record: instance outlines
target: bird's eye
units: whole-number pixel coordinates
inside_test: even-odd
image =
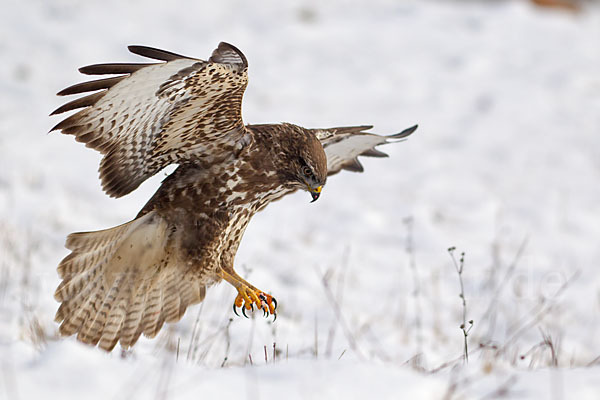
[[[300,157],[299,160],[302,174],[304,177],[314,181],[316,180],[315,176],[312,170],[308,165],[308,163],[303,159],[305,158]]]

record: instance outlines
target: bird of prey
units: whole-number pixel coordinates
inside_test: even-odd
[[[288,123],[244,125],[241,114],[242,97],[247,85],[247,60],[240,50],[228,43],[220,43],[207,61],[144,46],[129,46],[132,53],[159,61],[148,63],[116,63],[91,65],[78,69],[82,74],[110,76],[70,86],[59,92],[59,96],[91,92],[56,109],[51,115],[78,109],[51,129],[67,134],[103,154],[99,169],[102,188],[111,197],[123,196],[135,190],[142,182],[170,164],[178,165],[132,221],[106,230],[69,234],[65,245],[72,252],[59,263],[58,273],[62,280],[55,292],[55,299],[61,303],[55,318],[62,336],[76,334],[79,341],[111,351],[118,341],[125,350],[134,345],[142,334],[154,338],[165,322],[179,321],[189,305],[203,301],[207,287],[225,279],[238,291],[233,306],[245,312],[256,308],[275,317],[276,301],[271,295],[247,282],[234,271],[234,258],[244,231],[252,216],[271,202],[299,189],[309,192],[313,201],[319,197],[328,177],[342,170],[363,171],[357,156],[385,157],[375,146],[405,138],[415,130],[415,126],[387,137],[365,132],[372,126],[308,129]]]

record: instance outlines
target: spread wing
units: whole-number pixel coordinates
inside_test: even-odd
[[[365,132],[373,127],[371,126],[343,127],[324,129],[314,129],[312,130],[320,141],[324,148],[327,158],[328,176],[334,175],[342,170],[347,170],[357,172],[363,172],[363,167],[357,156],[380,157],[387,157],[387,154],[375,149],[376,146],[397,141],[405,138],[411,134],[417,129],[418,124],[399,133],[387,136],[383,136]]]
[[[132,53],[164,62],[141,64],[98,64],[80,68],[81,73],[91,75],[117,75],[112,77],[77,84],[60,91],[58,96],[94,92],[59,107],[51,115],[82,109],[51,128],[75,136],[76,140],[104,154],[99,168],[103,189],[112,197],[120,197],[134,190],[145,180],[170,164],[201,160],[212,163],[242,149],[252,140],[241,119],[241,102],[247,83],[247,59],[238,49],[228,43],[220,43],[207,62],[165,51],[141,46],[128,46]]]

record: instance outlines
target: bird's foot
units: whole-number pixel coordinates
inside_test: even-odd
[[[270,315],[274,315],[274,321],[276,318],[276,314],[277,302],[275,298],[270,295],[259,290],[245,285],[243,285],[237,288],[238,294],[234,301],[233,308],[235,314],[238,315],[237,308],[241,308],[243,316],[247,317],[246,310],[254,311],[254,305],[256,304],[257,309],[261,309],[266,317]]]

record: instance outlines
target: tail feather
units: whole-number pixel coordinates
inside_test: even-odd
[[[179,310],[181,302],[179,294],[177,290],[177,278],[175,273],[171,272],[171,273],[167,275],[164,287],[164,300],[162,304],[162,313],[165,317],[165,322],[172,322],[180,320],[179,314]]]
[[[120,333],[125,319],[131,296],[131,285],[123,284],[125,282],[120,282],[119,285],[121,288],[113,304],[106,320],[102,334],[98,343],[99,347],[107,351],[111,351],[114,348],[120,337]],[[127,279],[126,275],[123,279]]]
[[[121,335],[121,344],[125,349],[133,346],[138,339],[141,333],[135,336],[141,321],[144,308],[146,290],[148,286],[148,281],[144,281],[140,286],[133,291],[130,306],[129,304],[127,315],[123,324]]]
[[[66,276],[56,289],[54,296],[57,301],[64,302],[73,300],[74,303],[87,288],[101,275],[103,268],[103,264],[97,263],[87,270],[83,270],[79,274]]]
[[[76,251],[74,251],[62,260],[57,268],[60,278],[67,278],[80,273],[90,265],[95,265],[102,264],[108,261],[115,249],[115,246],[110,244],[99,248],[98,249],[83,253]]]
[[[179,280],[178,285],[177,291],[180,297],[180,301],[178,313],[178,320],[182,317],[187,307],[194,302],[195,297],[196,297],[192,286],[187,281]]]
[[[142,333],[154,338],[165,322],[174,322],[180,319],[189,305],[200,302],[204,298],[205,286],[187,272],[189,268],[178,263],[173,251],[174,232],[166,221],[154,213],[150,212],[130,222],[111,229],[95,232],[77,233],[69,235],[66,246],[73,251],[60,264],[58,268],[62,280],[55,293],[55,297],[61,304],[54,319],[61,324],[59,330],[62,335],[77,334],[77,340],[111,351],[119,341],[124,348],[133,346]]]
[[[90,280],[87,284],[77,295],[67,299],[61,300],[56,299],[62,302],[55,316],[55,321],[58,322],[65,320],[69,317],[73,317],[75,311],[88,306],[87,304],[93,295],[97,293],[98,286],[102,284],[102,277],[99,275]]]
[[[96,312],[89,316],[84,326],[86,329],[81,329],[78,334],[77,339],[88,344],[97,345],[103,333],[107,318],[115,302],[120,290],[120,285],[122,281],[121,276],[114,281],[112,286],[102,296],[102,292],[98,293],[98,297],[93,300],[92,304],[99,305],[101,306],[95,309]]]
[[[77,338],[82,342],[95,345],[98,340],[93,333],[92,328],[99,310],[102,306],[105,296],[106,290],[102,282],[102,277],[100,277],[100,283],[94,286],[94,291],[86,299],[85,305],[78,310],[83,313],[84,313],[85,321],[77,331],[68,332],[67,334],[71,334],[78,333]]]
[[[136,220],[108,229],[90,232],[79,232],[70,234],[67,238],[65,246],[66,248],[75,252],[78,250],[82,250],[88,253],[96,250],[111,244],[115,244],[119,237],[136,225],[137,221],[139,226],[139,220]]]
[[[127,232],[136,228],[139,224],[138,219],[128,223],[109,229],[92,232],[83,232],[73,233],[68,236],[65,247],[73,251],[60,262],[57,270],[60,277],[64,279],[63,284],[67,284],[75,275],[83,279],[85,275],[81,273],[86,270],[90,270],[90,266],[94,266],[96,271],[109,261],[121,239]],[[64,300],[57,298],[58,302]],[[61,289],[62,283],[57,290]]]
[[[56,322],[62,322],[59,328],[60,335],[71,335],[78,332],[91,316],[96,312],[91,301],[97,297],[102,283],[102,277],[100,276],[93,280],[80,291],[74,298],[64,301],[59,308],[55,317]]]
[[[151,287],[146,298],[146,308],[143,315],[141,324],[144,335],[151,338],[156,336],[162,324],[160,321],[161,307],[163,300],[162,286],[156,284]]]

